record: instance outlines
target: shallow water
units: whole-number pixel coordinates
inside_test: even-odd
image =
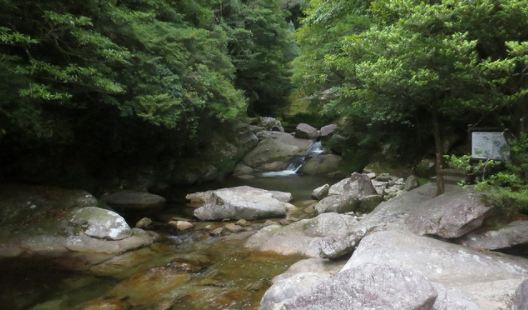
[[[78,268],[77,272],[59,266],[77,266],[59,259],[21,259],[0,261],[0,308],[5,309],[192,309],[256,309],[263,294],[269,286],[273,277],[283,272],[292,264],[302,258],[249,251],[242,246],[248,233],[221,238],[211,238],[203,231],[178,235],[165,234],[161,240],[150,247],[126,253],[89,268]],[[247,185],[268,189],[292,192],[294,199],[294,204],[309,200],[312,189],[331,181],[313,177],[295,176],[273,178],[257,178],[250,180],[229,179],[224,182],[200,187],[173,189],[173,203],[157,216],[174,213],[188,214],[183,207],[185,194],[193,191],[240,185]]]

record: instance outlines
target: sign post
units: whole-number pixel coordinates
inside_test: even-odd
[[[510,159],[510,146],[506,138],[504,131],[500,130],[475,129],[471,131],[471,156],[472,160],[481,161],[483,160],[506,161]]]

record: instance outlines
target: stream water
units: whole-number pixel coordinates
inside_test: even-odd
[[[5,309],[189,309],[256,309],[263,294],[269,286],[273,277],[283,272],[301,257],[247,251],[243,245],[250,232],[235,234],[225,237],[212,237],[207,234],[162,232],[162,239],[149,247],[126,253],[89,268],[80,268],[76,271],[61,267],[69,263],[56,259],[4,260],[0,262],[0,308]],[[185,207],[184,196],[189,192],[241,185],[247,185],[268,189],[287,191],[293,194],[295,204],[302,207],[314,188],[331,181],[319,178],[293,174],[288,176],[260,177],[250,180],[229,179],[221,183],[191,188],[177,188],[170,191],[172,203],[161,213],[156,215],[156,219],[165,221],[173,215],[188,215],[193,211]]]

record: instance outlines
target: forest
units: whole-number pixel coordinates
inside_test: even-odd
[[[500,251],[525,257],[528,250],[514,247],[526,241],[500,246],[469,245],[484,239],[474,234],[526,221],[528,212],[528,0],[15,0],[0,0],[0,227],[0,252],[16,254],[0,255],[0,271],[28,267],[19,261],[2,262],[2,257],[69,257],[66,269],[72,271],[71,253],[105,250],[108,257],[130,253],[148,244],[149,253],[178,276],[166,281],[197,284],[198,271],[182,276],[181,270],[236,270],[218,281],[212,274],[194,301],[193,293],[162,294],[167,309],[194,307],[198,309],[272,309],[280,304],[289,309],[307,309],[311,300],[305,296],[279,304],[274,290],[292,289],[270,279],[297,260],[288,255],[340,260],[371,239],[381,230],[386,240],[405,240],[386,225],[391,221],[419,232],[416,245],[429,242],[428,236],[478,250]],[[90,275],[109,278],[83,279],[100,288],[113,288],[110,295],[81,295],[60,287],[61,307],[39,308],[52,295],[47,291],[7,303],[14,309],[100,309],[114,297],[122,307],[143,309],[163,303],[140,295],[153,279],[151,273],[134,278],[127,273],[118,273],[93,256],[80,256]],[[286,227],[332,213],[353,215],[355,219],[329,218],[317,222],[317,250],[311,240],[260,245],[274,225]],[[471,148],[473,131],[499,132],[507,143],[507,154],[502,159],[475,159]],[[127,227],[123,238],[89,230],[94,216],[76,211],[101,206]],[[15,272],[0,283],[0,303],[30,287],[39,287],[38,277],[18,291],[7,285],[22,276]],[[202,246],[203,238],[222,238],[251,231],[244,249],[227,239],[211,247]],[[471,293],[469,298],[479,306],[459,309],[505,309],[492,297]],[[185,251],[214,258],[213,263],[173,257],[188,240],[194,247]],[[61,245],[35,237],[53,226],[59,220]],[[315,296],[329,296],[314,309],[340,309],[332,290]],[[394,304],[375,305],[372,309],[431,309],[405,303],[398,299]],[[241,201],[258,201],[255,213],[238,214]],[[137,235],[140,243],[105,248],[107,242],[129,240]],[[216,204],[222,207],[237,205],[228,217],[208,208]],[[429,211],[425,198],[434,206],[426,216],[417,209],[405,209],[401,200]],[[420,271],[440,294],[437,284],[458,288]],[[74,246],[61,238],[70,234],[97,239],[83,239]],[[334,233],[332,229],[351,227],[371,216],[367,226]],[[254,249],[279,253],[275,256],[252,257]],[[355,273],[391,274],[372,266]],[[164,240],[181,237],[176,246],[157,241],[156,233]],[[391,204],[397,214],[377,218]],[[245,267],[257,278],[238,277]],[[450,309],[450,299],[441,308],[435,295],[435,309]],[[528,227],[509,235],[528,236]],[[139,299],[121,294],[128,289],[137,293]],[[483,280],[468,271],[472,284]],[[245,287],[245,293],[231,293],[231,288]],[[141,261],[142,272],[154,266]],[[42,224],[46,228],[32,230],[26,227]],[[429,284],[422,284],[415,291],[422,293]],[[233,261],[218,261],[218,257],[233,257]],[[349,262],[342,271],[358,267]],[[256,220],[285,217],[274,222]],[[146,286],[138,289],[132,278]]]

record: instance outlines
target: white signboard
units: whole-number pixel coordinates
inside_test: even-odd
[[[508,143],[504,135],[504,132],[476,131],[472,131],[472,158],[482,160],[508,160],[510,156],[510,148]]]

